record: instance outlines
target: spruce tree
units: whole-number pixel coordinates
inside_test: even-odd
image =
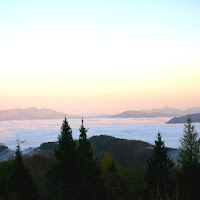
[[[198,139],[198,133],[195,129],[195,127],[192,123],[191,118],[188,118],[187,123],[184,124],[184,134],[180,141],[181,143],[181,147],[179,147],[179,159],[178,161],[181,167],[181,171],[180,182],[183,187],[183,189],[187,194],[189,199],[197,199],[197,195],[199,198],[200,194],[199,186],[200,182],[200,165],[199,161],[200,157],[200,139]]]
[[[26,200],[29,199],[33,199],[33,200],[37,199],[38,196],[36,187],[33,182],[33,180],[27,168],[25,167],[23,159],[22,154],[19,143],[19,141],[17,141],[18,143],[17,148],[16,146],[15,157],[14,162],[13,169],[10,181],[10,192],[12,197],[14,195],[16,199],[18,199],[17,198]]]
[[[90,142],[87,138],[87,133],[88,129],[85,128],[83,119],[82,118],[82,123],[80,129],[79,128],[80,134],[79,138],[78,155],[78,164],[79,178],[79,182],[80,186],[84,186],[88,184],[95,184],[100,182],[100,170],[96,163],[96,161],[94,158],[93,151]],[[100,186],[98,186],[98,188],[93,187],[91,188],[84,188],[80,190],[80,197],[90,199],[96,199],[100,197],[99,195],[98,197],[98,191],[100,190]]]
[[[172,187],[172,180],[170,174],[170,169],[172,169],[174,165],[173,161],[168,157],[167,153],[167,149],[165,148],[165,144],[162,140],[161,134],[158,131],[157,140],[155,140],[155,145],[153,145],[154,150],[152,158],[147,162],[147,175],[148,189],[152,198],[162,198],[166,196],[167,194],[169,197],[170,187],[171,185]]]
[[[195,129],[195,127],[196,126],[192,125],[191,117],[190,119],[189,117],[186,124],[184,124],[184,134],[180,141],[181,143],[181,147],[179,147],[179,160],[178,160],[182,168],[186,168],[191,166],[192,165],[196,165],[196,167],[199,163],[200,155],[200,139],[198,139],[198,133]]]
[[[76,146],[75,142],[72,137],[72,130],[68,123],[66,116],[61,127],[61,132],[59,136],[58,137],[58,147],[55,151],[56,162],[53,166],[51,170],[49,172],[48,176],[50,180],[51,190],[54,190],[54,195],[56,196],[50,195],[53,199],[57,198],[62,199],[67,199],[67,198],[71,199],[75,198],[76,194],[74,192],[72,188],[76,186],[77,180],[77,170],[76,172],[77,166]]]
[[[69,165],[73,165],[75,164],[76,156],[75,157],[76,151],[76,145],[74,140],[73,139],[72,134],[72,130],[66,118],[66,116],[63,122],[61,129],[61,133],[58,137],[58,145],[59,143],[58,149],[55,150],[55,155],[57,159],[58,162],[61,163]]]

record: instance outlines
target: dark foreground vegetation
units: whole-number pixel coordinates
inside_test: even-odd
[[[147,143],[139,141],[130,141],[107,136],[97,136],[87,139],[87,130],[82,119],[79,140],[75,141],[72,137],[72,130],[69,125],[67,119],[65,118],[62,125],[60,134],[58,138],[58,143],[46,143],[41,145],[40,148],[46,154],[35,154],[31,156],[22,157],[19,142],[16,148],[14,159],[6,161],[0,163],[0,200],[27,200],[31,199],[52,200],[100,199],[115,200],[149,200],[180,200],[195,200],[200,198],[200,192],[199,188],[200,182],[200,166],[199,162],[200,156],[200,141],[197,133],[189,118],[185,125],[184,134],[181,140],[181,146],[179,149],[179,155],[178,166],[170,159],[167,153],[170,150],[166,148],[160,132],[158,134],[153,147]]]

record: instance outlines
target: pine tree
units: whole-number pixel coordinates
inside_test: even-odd
[[[180,141],[181,143],[181,147],[179,147],[179,163],[180,163],[182,168],[186,168],[191,166],[192,165],[197,165],[199,164],[200,154],[200,139],[198,139],[198,133],[195,129],[194,125],[192,125],[191,118],[188,118],[187,122],[188,123],[184,124],[184,134]]]
[[[58,140],[59,146],[57,150],[56,148],[55,155],[59,163],[61,163],[71,165],[75,164],[76,156],[75,157],[76,151],[76,146],[75,142],[72,137],[72,130],[68,123],[67,118],[66,120],[66,116],[65,118],[62,125],[61,129],[61,133],[58,137]]]
[[[82,118],[82,123],[80,129],[79,128],[80,134],[79,138],[78,155],[78,161],[79,167],[78,165],[79,177],[79,182],[80,186],[83,186],[89,184],[95,184],[100,182],[100,170],[96,163],[96,161],[94,158],[93,151],[90,142],[87,138],[87,133],[88,129],[85,128],[83,119]],[[98,196],[98,192],[100,189],[99,185],[98,188],[84,188],[81,190],[80,191],[80,196],[88,199],[96,199],[100,196]]]
[[[16,146],[15,156],[12,174],[11,176],[10,183],[11,197],[13,194],[16,198],[25,199],[23,200],[30,199],[30,200],[32,199],[34,200],[38,198],[36,186],[34,185],[33,180],[27,168],[25,167],[24,162],[22,157],[22,153],[20,148],[19,141],[17,141],[18,143],[17,148]]]
[[[154,150],[152,158],[147,162],[147,175],[148,189],[150,193],[154,198],[157,196],[162,197],[167,195],[165,194],[169,195],[170,190],[170,186],[172,186],[172,180],[170,174],[170,169],[172,169],[174,165],[173,161],[167,156],[167,149],[165,148],[165,144],[162,140],[161,134],[158,131],[157,140],[155,140],[155,145],[153,146]]]
[[[200,165],[199,161],[200,157],[200,139],[198,139],[198,133],[195,129],[195,127],[192,123],[191,118],[188,118],[187,122],[184,126],[184,134],[180,141],[181,143],[181,147],[179,147],[179,159],[178,161],[181,166],[180,186],[181,185],[183,185],[183,189],[187,194],[189,199],[196,199],[197,196],[200,196],[199,183],[200,185]]]
[[[50,180],[51,189],[55,191],[55,196],[51,195],[53,199],[57,198],[64,199],[68,198],[71,199],[75,198],[76,194],[74,192],[71,188],[75,187],[77,183],[77,171],[76,173],[77,165],[76,146],[75,142],[72,137],[72,130],[68,123],[66,116],[62,124],[60,136],[59,134],[58,139],[58,149],[55,150],[55,156],[57,160],[57,161],[50,171],[49,170],[48,176]]]

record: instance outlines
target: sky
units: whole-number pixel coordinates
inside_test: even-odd
[[[193,0],[154,1],[144,0],[137,1],[131,0],[103,0],[99,1],[83,0],[77,1],[60,0],[54,1],[48,0],[21,1],[8,0],[0,2],[0,109],[36,107],[41,108],[50,108],[70,114],[112,114],[127,110],[135,110],[157,108],[168,106],[182,109],[200,106],[200,22],[200,2]]]

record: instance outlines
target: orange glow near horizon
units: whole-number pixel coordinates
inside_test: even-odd
[[[126,110],[132,110],[158,108],[168,106],[183,109],[190,107],[200,106],[200,95],[198,91],[200,84],[199,78],[200,74],[200,61],[198,55],[199,49],[193,45],[192,52],[190,45],[183,48],[177,44],[170,46],[167,42],[159,43],[144,42],[124,39],[118,42],[117,39],[107,39],[103,38],[99,41],[94,39],[74,38],[75,44],[80,45],[78,50],[74,49],[74,42],[63,38],[57,43],[54,38],[51,38],[53,47],[49,50],[47,45],[50,39],[38,38],[38,41],[34,41],[28,40],[29,45],[25,39],[20,40],[21,44],[19,54],[16,49],[10,50],[16,53],[13,59],[5,56],[1,61],[7,67],[1,68],[1,75],[0,86],[1,96],[0,109],[17,108],[15,107],[25,108],[34,106],[40,108],[50,108],[72,114],[87,114],[100,113],[104,114],[117,113]],[[65,45],[58,46],[63,40]],[[19,48],[18,40],[16,48]],[[37,44],[42,47],[38,49]],[[68,44],[68,49],[64,46]],[[58,54],[57,49],[60,49]]]
[[[23,108],[35,106],[41,108],[50,108],[72,114],[89,114],[100,113],[104,114],[117,113],[126,110],[132,110],[145,109],[158,108],[166,106],[169,106],[182,109],[199,106],[200,95],[198,92],[198,88],[200,88],[200,84],[198,80],[198,76],[191,76],[187,79],[185,75],[180,78],[176,76],[170,78],[168,77],[159,78],[153,77],[149,78],[137,77],[133,75],[133,78],[128,80],[110,80],[102,79],[102,81],[86,81],[74,83],[66,82],[65,84],[57,82],[53,83],[45,84],[38,82],[31,82],[12,85],[7,85],[7,87],[1,87],[1,102],[0,107],[1,109],[18,107]]]

